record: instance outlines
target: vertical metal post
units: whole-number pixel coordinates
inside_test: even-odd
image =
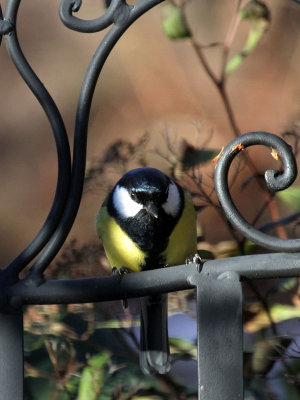
[[[23,381],[24,377],[23,354],[23,312],[18,312],[16,313],[0,313],[0,400],[23,400]]]
[[[232,273],[224,273],[218,277],[214,276],[199,276],[197,279],[197,304],[198,356],[198,396],[199,400],[239,400],[243,399],[243,335],[242,312],[242,289],[238,274]]]

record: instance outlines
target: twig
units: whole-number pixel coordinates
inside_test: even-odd
[[[228,59],[229,52],[236,33],[241,20],[239,12],[241,5],[241,0],[239,0],[237,6],[236,12],[229,27],[225,40],[223,44],[222,64],[221,71],[221,81],[225,81],[226,76],[225,75],[226,67]]]
[[[197,55],[202,66],[216,87],[223,102],[230,125],[235,136],[236,137],[240,136],[241,132],[238,127],[230,101],[225,87],[226,79],[225,72],[229,50],[237,30],[240,20],[239,11],[241,3],[241,0],[239,0],[237,6],[237,10],[227,33],[223,48],[223,55],[221,76],[219,79],[214,73],[206,59],[202,51],[202,47],[200,46],[190,28],[185,11],[185,4],[180,6],[185,25],[186,25],[191,33],[190,42]],[[269,210],[272,221],[279,220],[279,213],[275,202],[272,195],[266,191],[264,186],[257,176],[258,176],[258,171],[249,154],[245,155],[247,161],[247,165],[259,186],[262,190],[262,195]],[[279,225],[275,227],[278,237],[286,239],[287,235],[283,226]]]
[[[258,229],[263,232],[267,232],[273,229],[277,226],[281,225],[285,225],[295,221],[296,220],[300,218],[300,212],[299,212],[292,214],[284,218],[280,219],[276,221],[270,222],[263,225]]]
[[[247,281],[248,286],[249,286],[255,295],[256,297],[262,305],[268,317],[270,324],[271,329],[274,336],[277,336],[278,334],[276,325],[273,320],[271,315],[267,299],[265,298],[264,297],[257,288],[254,282],[252,281]]]

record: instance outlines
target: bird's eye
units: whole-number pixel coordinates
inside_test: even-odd
[[[132,200],[136,200],[137,196],[136,197],[136,193],[132,192],[130,192],[130,196]]]

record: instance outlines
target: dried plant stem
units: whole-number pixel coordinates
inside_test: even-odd
[[[221,81],[225,81],[226,76],[225,75],[226,67],[228,59],[229,52],[239,25],[241,21],[241,18],[239,12],[241,5],[241,1],[239,0],[237,6],[236,12],[234,16],[233,17],[223,44],[222,64],[221,71]]]
[[[238,127],[234,114],[225,86],[225,80],[222,79],[222,80],[218,82],[217,88],[219,92],[219,94],[223,102],[228,118],[231,127],[235,137],[240,136],[241,132]]]
[[[225,41],[223,45],[223,54],[221,78],[218,78],[212,70],[203,53],[201,45],[197,41],[189,26],[185,12],[185,8],[183,4],[181,7],[183,16],[186,25],[191,33],[190,42],[202,66],[209,77],[216,87],[221,98],[229,121],[230,125],[235,137],[241,136],[241,132],[238,126],[235,117],[226,89],[226,74],[225,72],[229,51],[235,35],[241,19],[240,20],[239,12],[241,1],[238,1],[237,11],[228,30]],[[245,154],[247,161],[247,166],[261,189],[262,189],[262,194],[264,201],[267,205],[272,221],[277,221],[280,217],[279,212],[273,195],[266,191],[264,186],[258,177],[258,171],[249,154]],[[284,226],[276,226],[277,236],[286,240],[287,236]]]

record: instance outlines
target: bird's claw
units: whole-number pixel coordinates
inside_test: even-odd
[[[119,272],[121,276],[127,275],[129,272],[129,270],[125,267],[120,267],[120,268]]]
[[[129,272],[129,270],[125,267],[120,267],[119,269],[115,267],[113,267],[112,270],[112,274],[113,276],[117,276],[118,281],[120,281],[125,274],[126,276]],[[126,296],[123,300],[122,298],[123,306],[126,309],[128,306],[128,300]]]
[[[111,272],[113,276],[118,276],[119,274],[119,272],[117,268],[115,267],[113,267]]]
[[[203,262],[199,254],[197,253],[193,255],[189,255],[186,259],[186,264],[188,264],[195,263],[197,267],[198,272],[200,272],[202,268],[203,264]]]
[[[112,270],[112,275],[115,276],[116,276],[120,278],[125,275],[128,274],[129,270],[125,267],[121,267],[118,269],[117,267],[113,267]]]

